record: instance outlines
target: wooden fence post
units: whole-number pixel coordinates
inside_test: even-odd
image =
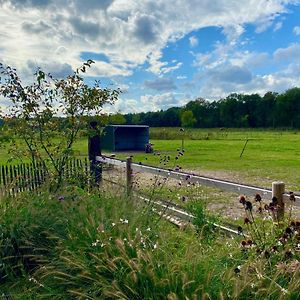
[[[282,182],[273,182],[272,185],[272,201],[276,196],[278,209],[277,211],[277,215],[278,221],[282,221],[284,217],[284,205],[283,196],[285,189],[285,184]]]
[[[90,128],[92,132],[92,134],[89,138],[88,143],[88,155],[90,163],[90,168],[91,176],[93,179],[96,185],[97,185],[101,182],[102,176],[102,165],[98,164],[96,160],[96,156],[101,156],[101,141],[99,132],[97,128],[98,123],[96,121],[92,121],[91,123],[90,121]]]
[[[131,195],[132,191],[132,173],[133,175],[132,168],[132,158],[130,157],[129,156],[126,160],[126,188],[127,196],[129,197]]]

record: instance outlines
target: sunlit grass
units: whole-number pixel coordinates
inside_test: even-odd
[[[290,259],[283,261],[287,269],[280,269],[276,264],[285,258],[277,254],[270,258],[257,254],[255,249],[241,247],[242,237],[230,238],[208,228],[206,211],[201,203],[192,210],[197,217],[194,228],[190,227],[180,230],[152,213],[149,207],[119,194],[111,193],[112,189],[88,192],[75,186],[67,186],[56,194],[43,193],[39,195],[23,195],[15,199],[2,199],[0,203],[1,224],[2,234],[0,239],[1,277],[0,289],[2,293],[17,299],[225,299],[297,299],[299,292],[300,277],[298,272],[290,273],[298,257],[297,253]]]
[[[172,156],[170,162],[166,167],[173,167],[179,164],[183,169],[201,172],[210,171],[219,171],[227,173],[241,182],[250,183],[261,186],[270,187],[272,181],[278,180],[285,181],[288,190],[300,190],[300,173],[298,168],[300,161],[300,142],[298,131],[255,130],[235,129],[191,129],[187,130],[183,133],[177,128],[151,128],[151,141],[154,145],[155,152],[159,152],[161,156],[166,155]],[[132,153],[133,152],[121,153],[116,153],[117,157],[124,158],[130,155],[134,155],[133,160],[136,162],[141,162],[153,165],[159,165],[159,158],[152,154],[146,154],[142,152]],[[82,137],[74,144],[74,155],[78,157],[87,157],[87,137]],[[8,146],[2,145],[6,148],[0,148],[0,164],[5,164],[10,157],[7,153]],[[182,142],[181,135],[184,139],[184,145],[185,153],[177,162],[175,159],[177,155],[177,149],[181,149]],[[240,156],[247,139],[249,140],[242,156]],[[170,140],[162,140],[167,133]],[[13,163],[18,163],[18,160],[14,160]],[[104,151],[103,154],[110,154]]]

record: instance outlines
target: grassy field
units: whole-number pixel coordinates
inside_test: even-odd
[[[194,136],[209,136],[209,139],[190,139],[191,137],[187,132],[184,141],[184,155],[180,156],[178,160],[175,159],[177,155],[177,149],[181,150],[182,140],[177,138],[173,140],[150,140],[154,145],[155,152],[159,152],[161,156],[170,155],[172,161],[166,166],[171,167],[175,165],[180,165],[183,169],[201,172],[214,171],[218,171],[216,175],[226,173],[228,180],[231,176],[233,181],[237,181],[270,187],[272,182],[277,180],[286,182],[287,189],[296,190],[300,190],[300,137],[299,132],[291,131],[287,131],[235,130],[229,130],[226,134],[222,131],[216,129],[214,130],[191,130]],[[157,156],[152,154],[134,153],[133,161],[140,161],[144,163],[158,165],[160,160]],[[242,156],[240,156],[247,139],[249,140]],[[117,154],[118,156],[123,158],[130,153]],[[176,132],[175,129],[172,129],[174,137]],[[180,130],[176,131],[180,136]],[[157,137],[158,133],[152,134]]]
[[[221,217],[229,208],[229,195],[217,193],[205,187],[174,183],[169,186],[144,178],[149,184],[154,198],[163,196],[171,200],[175,198],[196,216],[194,224],[179,230],[152,212],[152,207],[127,197],[123,190],[104,183],[99,190],[76,184],[76,178],[72,178],[72,183],[67,181],[59,191],[49,193],[46,186],[38,195],[32,192],[21,194],[14,198],[0,197],[0,296],[14,299],[197,299],[300,299],[300,258],[299,253],[300,225],[295,220],[293,226],[288,213],[283,227],[273,222],[270,210],[264,209],[262,213],[256,212],[258,206],[264,207],[264,203],[253,203],[253,210],[246,209],[234,196],[234,205],[242,213],[238,222],[250,235],[231,238],[220,234],[207,221],[219,221],[215,215],[209,215],[204,206],[214,197],[215,205],[221,205]],[[299,149],[298,133],[292,132],[230,130],[222,137],[224,131],[212,130],[191,130],[193,138],[185,131],[184,154],[180,155],[182,142],[177,129],[170,129],[170,140],[163,140],[156,128],[152,134],[155,153],[117,153],[117,157],[123,158],[132,154],[134,161],[169,167],[179,165],[186,169],[226,176],[248,183],[253,182],[267,185],[274,179],[284,180],[291,188],[299,190]],[[83,137],[75,146],[75,155],[87,156],[87,140]],[[250,139],[242,157],[240,157],[246,138]],[[5,163],[8,156],[3,148],[1,160]]]
[[[124,158],[130,155],[134,155],[133,160],[137,162],[141,162],[153,165],[162,165],[164,168],[164,162],[160,163],[161,158],[165,155],[170,156],[170,161],[165,167],[172,167],[179,164],[183,169],[201,172],[216,172],[215,176],[224,176],[228,179],[232,178],[232,180],[261,186],[270,187],[272,181],[278,180],[286,182],[287,189],[296,191],[300,189],[300,132],[296,131],[255,130],[231,129],[190,129],[183,132],[176,128],[151,128],[151,141],[154,145],[155,153],[160,153],[160,156],[152,154],[138,153],[116,153],[117,157]],[[74,149],[77,156],[86,156],[87,150],[87,138],[81,138],[75,145]],[[7,146],[0,148],[0,164],[5,164],[9,156],[7,153]],[[176,161],[177,149],[181,149],[183,138],[185,154]],[[249,140],[241,158],[240,155],[247,139]]]

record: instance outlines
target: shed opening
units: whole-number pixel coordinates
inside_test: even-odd
[[[149,126],[143,125],[109,125],[104,128],[102,139],[102,149],[115,152],[116,151],[145,151],[145,147],[149,142]]]

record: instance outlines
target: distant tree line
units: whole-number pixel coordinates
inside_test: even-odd
[[[225,98],[217,101],[208,101],[202,98],[198,98],[188,103],[183,107],[173,107],[163,111],[124,114],[123,124],[133,124],[148,125],[152,127],[173,127],[177,126],[203,128],[221,127],[242,128],[285,127],[296,128],[300,128],[300,88],[292,88],[281,94],[272,92],[268,92],[263,96],[256,94],[239,94],[235,93],[231,94]]]
[[[85,120],[85,124],[92,119],[98,121],[102,127],[108,124],[123,124],[148,125],[152,127],[180,127],[210,128],[219,127],[242,128],[276,128],[281,127],[296,128],[300,128],[300,88],[295,87],[281,94],[272,92],[268,92],[263,96],[256,94],[239,94],[235,93],[231,94],[225,98],[215,101],[209,101],[202,98],[198,98],[188,103],[182,107],[174,107],[164,110],[153,112],[132,113],[124,114],[119,113],[108,115],[106,114],[94,116],[81,116]],[[61,125],[62,129],[67,127],[68,120],[62,117],[57,119]],[[4,122],[0,119],[0,127]]]

